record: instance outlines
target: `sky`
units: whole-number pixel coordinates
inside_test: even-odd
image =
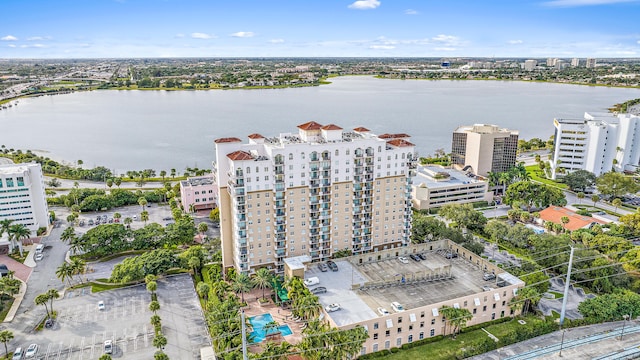
[[[0,5],[0,58],[123,58],[146,57],[486,57],[527,57],[534,58],[557,57],[640,57],[640,0],[330,0],[1,0]]]

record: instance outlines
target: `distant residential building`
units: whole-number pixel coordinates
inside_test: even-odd
[[[553,159],[551,163],[552,176],[554,180],[558,175],[566,174],[578,170],[587,170],[598,176],[613,169],[617,171],[636,171],[640,165],[640,140],[635,136],[640,130],[640,117],[632,114],[590,113],[584,113],[584,119],[554,119],[555,130]]]
[[[571,67],[578,67],[580,64],[580,59],[578,58],[573,58],[571,61]]]
[[[215,182],[214,175],[209,175],[196,177],[192,177],[180,182],[180,186],[181,204],[185,211],[194,212],[201,210],[213,209],[217,206],[218,194],[218,188]]]
[[[546,62],[547,67],[554,67],[556,66],[559,59],[557,58],[548,58]]]
[[[264,266],[283,274],[285,258],[307,255],[314,262],[327,260],[337,251],[346,249],[355,254],[359,254],[403,247],[410,243],[411,223],[411,180],[417,158],[408,134],[391,134],[375,135],[363,126],[347,131],[336,125],[322,125],[312,121],[298,126],[298,133],[284,133],[268,138],[258,134],[250,134],[248,144],[235,137],[215,139],[216,153],[215,173],[219,189],[220,223],[223,261],[224,268],[233,267],[246,274]]]
[[[49,226],[49,216],[45,193],[44,179],[40,164],[34,163],[23,163],[17,164],[0,165],[0,220],[8,219],[13,220],[13,224],[23,224],[31,231],[33,236],[35,236],[38,228]]]
[[[438,166],[418,166],[416,174],[413,178],[412,191],[412,201],[415,208],[425,210],[441,207],[448,204],[458,204],[471,203],[483,201],[490,201],[492,198],[492,193],[488,192],[488,183],[480,178],[473,174],[445,168]]]
[[[524,63],[524,70],[529,71],[534,71],[537,65],[537,61],[535,60],[526,60]]]
[[[580,215],[575,212],[563,207],[551,206],[539,212],[540,217],[538,218],[543,222],[550,222],[562,225],[566,230],[573,231],[580,229],[587,228],[597,224],[602,225],[607,224],[604,221],[593,218],[594,217]],[[567,217],[570,221],[565,224],[562,223],[562,217]]]
[[[515,166],[518,140],[518,132],[493,125],[485,124],[476,124],[472,126],[462,126],[456,129],[453,134],[452,145],[452,163],[455,167],[464,171],[471,171],[476,175],[487,176],[489,172],[504,172]]]
[[[597,64],[597,59],[593,58],[587,58],[586,61],[586,68],[595,68]]]

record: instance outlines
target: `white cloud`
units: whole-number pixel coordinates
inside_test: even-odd
[[[36,44],[31,44],[33,45],[26,44],[20,45],[20,48],[43,48],[47,47],[43,44],[39,44],[40,43]]]
[[[606,5],[610,4],[623,3],[636,2],[639,0],[550,0],[552,1],[547,1],[542,4],[553,7],[572,7],[587,6]]]
[[[284,43],[286,41],[283,39],[272,39],[267,42],[274,44]]]
[[[210,39],[216,37],[214,36],[209,34],[203,33],[195,32],[191,34],[191,38],[196,39]]]
[[[380,6],[381,2],[378,0],[358,0],[348,6],[348,8],[353,9],[361,10],[374,9]]]
[[[39,36],[33,36],[35,37],[30,37],[25,40],[29,41],[40,41],[44,40],[44,38]]]
[[[240,31],[242,32],[238,32],[231,34],[232,37],[236,37],[245,38],[253,37],[255,34],[252,32],[246,32]]]
[[[185,36],[185,34],[181,33],[179,33],[174,36],[177,38],[184,38]]]
[[[5,41],[14,41],[18,40],[18,38],[14,36],[10,35],[6,35],[8,36],[5,36],[1,38],[0,39],[0,40]]]
[[[415,15],[419,14],[419,12],[415,10],[411,9],[408,9],[403,12],[407,15]]]
[[[368,48],[376,50],[388,50],[395,49],[395,46],[391,45],[372,45]]]
[[[438,47],[434,48],[434,50],[439,51],[455,51],[456,49],[457,48],[447,47]]]
[[[523,42],[522,40],[509,40],[508,43],[509,44],[515,45],[520,44],[524,43]]]
[[[640,44],[640,40],[638,40],[637,43]]]
[[[14,48],[17,46],[14,44],[9,44],[8,47]]]
[[[458,39],[456,36],[440,34],[432,38],[433,41],[438,42],[442,42],[447,43],[456,41]]]

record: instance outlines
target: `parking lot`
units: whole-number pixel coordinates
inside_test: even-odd
[[[80,289],[65,293],[64,299],[54,302],[54,308],[59,314],[53,327],[15,340],[12,345],[25,348],[32,343],[39,344],[37,359],[98,359],[104,352],[104,342],[110,339],[113,343],[113,358],[134,359],[152,359],[156,349],[152,345],[154,330],[149,318],[154,314],[147,308],[151,297],[143,284],[132,287],[102,292],[94,294]],[[181,359],[189,359],[198,358],[200,347],[209,346],[210,342],[206,326],[191,279],[188,275],[178,275],[165,279],[159,280],[157,294],[161,307],[158,313],[162,320],[164,334],[168,341],[165,351],[170,358]],[[98,301],[105,301],[105,310],[98,310]]]

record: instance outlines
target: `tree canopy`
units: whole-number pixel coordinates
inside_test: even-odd
[[[588,187],[593,186],[596,182],[596,176],[592,173],[586,170],[578,170],[564,176],[563,180],[565,184],[567,184],[572,191],[579,191],[584,192]]]
[[[638,190],[638,186],[633,178],[620,173],[611,172],[601,175],[596,182],[598,191],[603,194],[615,198],[617,198],[629,193],[634,193]]]
[[[544,184],[527,181],[521,181],[513,184],[508,187],[504,198],[504,203],[511,205],[515,203],[521,203],[525,205],[529,211],[532,207],[539,208],[545,208],[551,205],[559,206],[563,206],[567,203],[564,195],[561,190]]]

